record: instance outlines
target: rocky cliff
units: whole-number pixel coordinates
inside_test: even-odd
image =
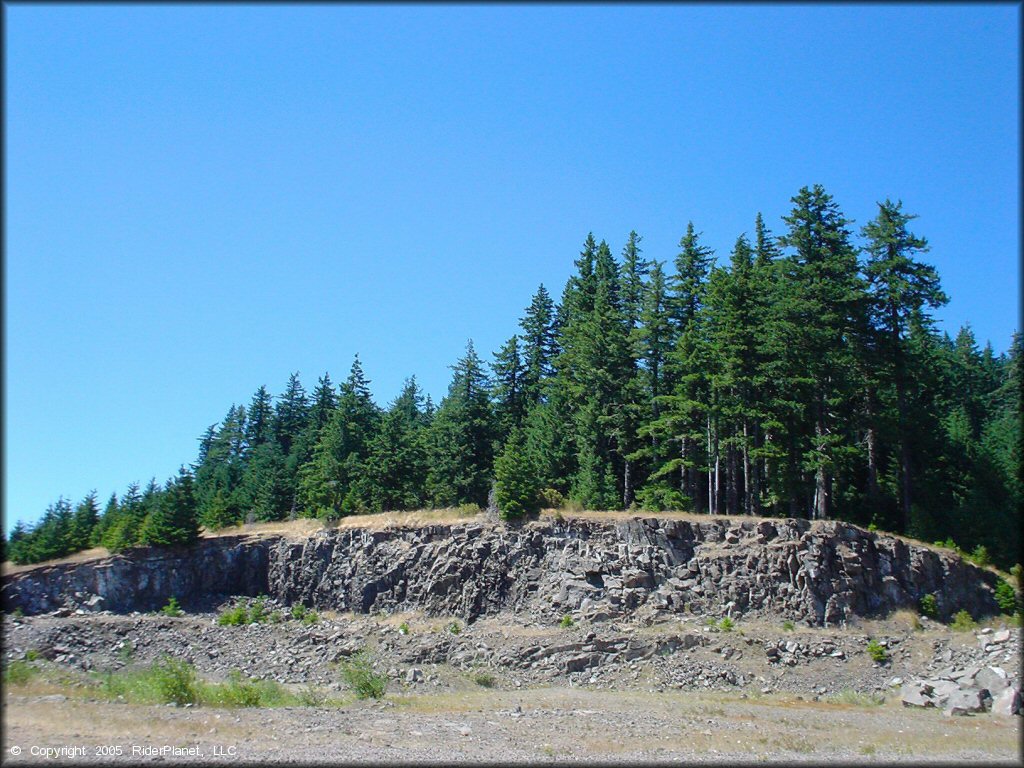
[[[596,621],[627,613],[686,612],[719,615],[771,614],[814,625],[833,625],[853,616],[869,616],[916,605],[924,594],[933,594],[944,617],[964,607],[977,617],[998,612],[993,593],[998,577],[953,555],[835,521],[718,518],[666,519],[637,517],[621,520],[547,518],[517,526],[480,522],[415,527],[326,529],[298,542],[282,537],[226,537],[206,540],[186,551],[137,550],[103,560],[41,567],[3,577],[4,608],[32,614],[67,608],[121,612],[156,609],[174,594],[185,605],[233,595],[268,594],[284,602],[359,613],[410,609],[471,619],[507,610],[545,616],[573,613]]]

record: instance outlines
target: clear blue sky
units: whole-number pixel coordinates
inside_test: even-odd
[[[438,400],[469,337],[487,359],[511,333],[539,282],[558,297],[588,230],[620,250],[631,228],[641,233],[646,256],[670,261],[689,219],[722,257],[760,209],[775,232],[799,187],[821,182],[859,229],[884,197],[903,198],[953,301],[938,316],[952,335],[964,321],[1003,352],[1018,324],[1019,7],[1012,5],[782,6],[343,6],[86,6],[6,5],[5,506],[7,530],[17,518],[34,521],[60,494],[77,501],[93,488],[104,498],[134,481],[164,480],[195,457],[200,433],[263,383],[276,395],[294,370],[310,390],[325,370],[339,383],[358,351],[380,404],[390,401],[410,373]]]

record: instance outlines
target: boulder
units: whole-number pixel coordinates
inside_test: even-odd
[[[1022,710],[1022,701],[1020,691],[1014,688],[1005,688],[994,700],[992,704],[991,711],[993,715],[1002,716],[1010,716],[1021,714]]]

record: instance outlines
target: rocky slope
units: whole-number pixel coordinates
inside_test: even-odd
[[[653,517],[609,520],[547,517],[521,525],[475,522],[414,527],[326,529],[298,542],[282,537],[226,537],[204,540],[191,549],[174,551],[135,550],[102,560],[46,566],[4,576],[2,591],[4,608],[34,614],[60,610],[146,611],[161,607],[171,595],[195,609],[222,600],[225,596],[267,594],[285,604],[300,602],[316,608],[363,613],[413,610],[469,620],[506,611],[543,618],[568,614],[591,621],[670,614],[769,615],[817,626],[837,625],[853,617],[880,616],[896,608],[915,608],[923,594],[934,594],[943,618],[964,607],[975,616],[995,614],[995,575],[955,556],[837,521],[717,518],[663,519]]]

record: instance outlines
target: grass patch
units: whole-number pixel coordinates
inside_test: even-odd
[[[3,667],[3,681],[5,685],[10,685],[22,687],[28,684],[38,673],[38,669],[25,660],[16,660],[10,662]]]
[[[795,623],[789,620],[785,620],[782,625],[782,628],[784,631],[791,632],[795,630]]]
[[[911,630],[916,631],[924,630],[921,622],[918,614],[914,611],[906,609],[901,609],[892,614],[891,619],[896,623]]]
[[[360,651],[341,664],[341,675],[343,680],[359,699],[373,698],[378,699],[383,698],[386,692],[387,680],[386,676],[374,671],[370,660],[365,652]]]
[[[825,699],[832,703],[861,707],[869,707],[880,706],[885,703],[885,697],[877,693],[864,693],[849,689],[845,689]]]
[[[461,624],[457,621],[453,621],[448,624],[446,628],[451,634],[456,635],[460,634],[462,630]]]
[[[735,623],[732,619],[728,617],[724,617],[719,621],[717,625],[720,630],[724,632],[728,632],[732,631],[735,627]]]

